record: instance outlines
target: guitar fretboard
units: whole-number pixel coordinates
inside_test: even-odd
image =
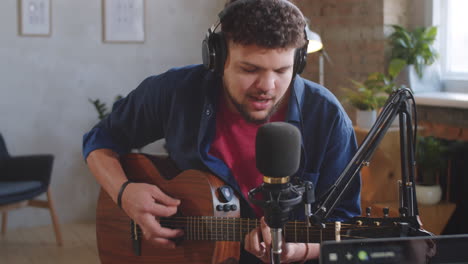
[[[191,217],[182,217],[164,218],[160,219],[161,225],[165,227],[183,229],[185,233],[184,239],[189,240],[233,241],[244,241],[245,235],[261,224],[259,219],[248,219],[224,217],[198,216]],[[320,229],[314,226],[309,226],[305,223],[301,221],[293,221],[288,223],[284,226],[283,231],[286,242],[317,243],[326,240],[335,240],[335,227],[333,223],[328,223],[324,229]],[[342,236],[346,233],[346,224],[340,232]]]

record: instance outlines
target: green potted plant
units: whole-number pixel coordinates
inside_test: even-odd
[[[418,201],[423,204],[435,204],[439,202],[441,198],[442,191],[438,181],[439,177],[447,167],[447,161],[445,158],[447,151],[447,147],[442,140],[436,138],[431,136],[423,137],[419,136],[417,139],[416,157],[417,171],[417,180],[416,193]]]
[[[438,57],[438,53],[433,45],[437,35],[437,27],[433,26],[427,27],[420,27],[411,31],[399,25],[391,25],[393,32],[389,37],[389,41],[391,50],[390,59],[390,64],[394,59],[402,60],[407,65],[406,70],[403,71],[399,81],[412,87],[412,83],[416,82],[417,80],[412,81],[411,76],[416,75],[420,79],[423,77],[424,67],[431,65],[435,62]]]
[[[360,82],[355,80],[351,80],[354,87],[352,88],[344,88],[344,101],[348,103],[357,109],[356,116],[356,126],[363,128],[370,128],[376,120],[377,113],[377,109],[384,105],[387,96],[380,84],[380,77],[381,77],[379,73],[373,73],[368,76],[367,80]]]
[[[356,116],[356,123],[358,127],[366,128],[370,128],[376,120],[377,110],[384,105],[388,97],[388,95],[399,87],[394,80],[401,70],[406,64],[401,60],[395,59],[389,66],[387,75],[379,72],[371,73],[363,83],[355,80],[351,80],[354,87],[353,89],[349,88],[344,88],[345,92],[345,96],[344,101],[349,103],[357,109]]]

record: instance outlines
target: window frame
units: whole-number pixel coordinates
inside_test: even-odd
[[[448,15],[448,8],[449,2],[446,0],[433,0],[432,5],[431,24],[439,27],[437,40],[435,46],[439,52],[440,56],[439,60],[441,65],[441,76],[443,87],[446,92],[468,93],[468,73],[464,73],[448,72],[447,62],[448,64],[447,46],[448,26],[446,22]]]

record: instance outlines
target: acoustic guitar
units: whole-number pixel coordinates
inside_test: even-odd
[[[98,200],[96,222],[96,230],[99,255],[102,264],[137,263],[237,263],[239,259],[241,244],[246,234],[259,225],[259,221],[255,219],[246,219],[240,218],[240,207],[239,200],[235,195],[228,199],[221,193],[225,185],[219,178],[209,173],[195,170],[179,171],[168,158],[162,158],[148,155],[131,153],[125,156],[120,160],[128,178],[133,181],[154,184],[167,194],[181,200],[177,215],[172,217],[160,219],[161,226],[183,229],[185,234],[182,240],[177,242],[178,246],[174,249],[163,249],[154,247],[150,242],[144,240],[140,229],[112,200],[102,188]],[[359,217],[354,219],[349,223],[326,223],[325,228],[320,228],[297,221],[287,223],[283,229],[286,242],[319,243],[326,240],[379,237],[393,237],[402,235],[401,221],[412,223],[413,219],[389,218],[366,218]]]

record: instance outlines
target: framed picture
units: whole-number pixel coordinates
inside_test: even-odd
[[[103,42],[119,42],[123,43],[130,42],[144,42],[145,38],[144,25],[144,0],[102,0],[103,20]]]
[[[50,36],[51,32],[51,0],[18,0],[18,7],[19,15],[18,13],[19,25],[19,35],[32,36]]]

